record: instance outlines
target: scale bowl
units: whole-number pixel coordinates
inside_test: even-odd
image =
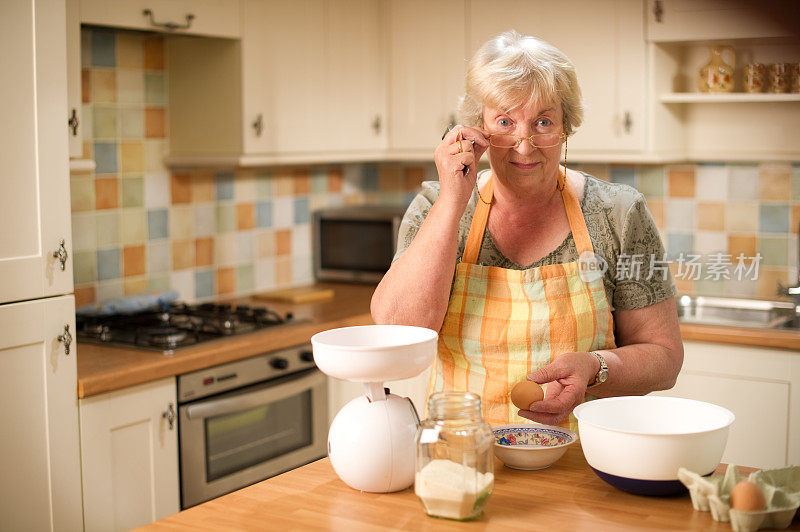
[[[339,328],[321,332],[312,336],[311,341],[315,363],[322,372],[335,378],[357,382],[383,382],[410,378],[419,374],[432,364],[437,350],[438,333],[430,329],[420,327],[400,325],[370,325]]]

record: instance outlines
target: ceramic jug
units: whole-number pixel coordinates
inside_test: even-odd
[[[725,62],[722,57],[723,51],[729,51],[733,62],[735,64],[735,54],[734,49],[730,46],[710,46],[709,48],[711,55],[710,61],[700,69],[698,79],[698,87],[701,92],[732,92],[734,84],[733,81],[734,65],[730,65]]]

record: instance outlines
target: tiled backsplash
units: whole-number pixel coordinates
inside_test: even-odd
[[[74,265],[77,304],[81,306],[127,295],[175,289],[186,300],[200,300],[220,295],[244,294],[312,282],[310,212],[327,206],[369,203],[408,204],[423,179],[435,179],[434,165],[366,164],[262,168],[258,169],[169,171],[161,162],[168,149],[168,109],[163,37],[151,34],[100,29],[82,30],[84,157],[96,160],[95,173],[71,175]],[[603,179],[628,183],[644,193],[670,255],[724,253],[762,256],[758,281],[676,279],[680,290],[708,295],[774,297],[777,282],[795,282],[797,275],[797,231],[800,220],[800,167],[786,164],[720,164],[663,166],[572,165]]]

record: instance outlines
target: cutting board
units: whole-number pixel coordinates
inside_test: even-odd
[[[332,299],[334,295],[334,289],[308,286],[280,290],[258,294],[251,297],[256,300],[263,300],[297,304],[323,301]]]

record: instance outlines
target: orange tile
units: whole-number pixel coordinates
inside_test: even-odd
[[[116,102],[117,98],[116,72],[112,69],[92,69],[91,74],[91,99],[92,103],[109,103]]]
[[[663,200],[659,199],[651,199],[653,198],[647,200],[647,206],[656,224],[659,229],[663,230],[664,226],[664,207]]]
[[[343,188],[343,174],[341,166],[337,166],[329,169],[328,176],[328,191],[333,193],[336,192],[341,192]]]
[[[610,182],[610,165],[606,164],[599,164],[595,165],[589,164],[580,164],[580,170],[589,174],[603,181]]]
[[[734,234],[728,234],[728,253],[732,256],[731,260],[735,262],[736,261],[736,257],[742,254],[746,257],[752,257],[756,255],[757,249],[757,241],[754,234]]]
[[[179,270],[193,267],[195,262],[194,252],[195,252],[194,240],[184,240],[180,241],[172,241],[172,258],[173,270]]]
[[[96,302],[96,296],[95,289],[94,285],[87,285],[83,286],[76,286],[74,290],[75,304],[76,308],[79,308],[83,306],[92,304]]]
[[[192,195],[192,201],[195,203],[201,203],[210,202],[215,200],[215,183],[213,174],[208,172],[200,172],[195,174],[191,177]]]
[[[236,279],[235,268],[231,267],[226,268],[219,268],[216,272],[216,279],[217,293],[221,295],[235,292],[236,288]]]
[[[779,281],[783,286],[787,286],[791,282],[789,278],[789,272],[788,268],[773,268],[761,267],[758,272],[757,289],[757,297],[764,299],[775,299],[777,294],[778,285]]]
[[[120,143],[121,165],[121,169],[122,173],[140,173],[144,171],[144,149],[142,141],[123,141]]]
[[[406,191],[415,191],[421,184],[424,180],[424,168],[422,167],[411,166],[404,168],[404,183]]]
[[[677,277],[678,269],[678,265],[674,262],[669,264],[670,270],[677,289],[680,294],[692,294],[695,292],[694,279]]]
[[[91,69],[82,69],[81,74],[82,103],[91,103]]]
[[[238,231],[253,229],[255,226],[255,207],[254,203],[241,203],[236,205],[237,229]]]
[[[690,169],[685,167],[670,168],[668,174],[669,190],[668,192],[670,197],[695,197],[695,176],[694,169]]]
[[[697,229],[721,231],[725,230],[725,204],[720,202],[698,202],[697,207]]]
[[[178,173],[173,173],[171,176],[171,204],[180,204],[191,203],[192,195],[191,182],[191,178],[188,174]]]
[[[790,233],[797,234],[798,230],[800,226],[800,205],[791,205],[791,218]]]
[[[400,167],[396,165],[388,165],[384,164],[379,167],[379,189],[384,192],[402,191],[403,180],[402,171]]]
[[[308,167],[304,167],[293,170],[293,175],[294,195],[305,195],[310,193],[310,177]]]
[[[780,200],[787,201],[791,196],[791,171],[789,165],[773,164],[766,164],[760,167],[759,177],[760,197],[762,199]]]
[[[95,178],[95,205],[97,210],[111,209],[118,208],[119,204],[119,180],[115,177],[110,177],[106,178]]]
[[[281,229],[275,231],[275,251],[276,255],[290,255],[292,251],[291,240],[291,230],[287,229]]]
[[[144,274],[146,270],[145,265],[146,263],[145,248],[143,244],[138,246],[128,246],[123,249],[123,273],[124,277],[129,277]]]
[[[283,257],[276,260],[275,267],[275,281],[278,286],[282,286],[290,284],[292,281],[292,264],[291,257]]]
[[[145,110],[145,136],[148,138],[164,138],[166,135],[166,124],[165,109],[161,107],[147,107]]]
[[[144,66],[146,70],[164,70],[164,39],[159,36],[146,37],[143,42],[144,50]]]
[[[284,170],[277,170],[274,176],[274,192],[276,196],[285,196],[294,194],[294,176],[290,173],[288,173]]]
[[[136,295],[146,293],[149,291],[147,277],[141,275],[140,277],[125,279],[123,283],[124,285],[124,291],[125,295]]]
[[[199,267],[212,265],[214,261],[214,239],[211,237],[206,237],[204,238],[198,238],[195,242],[195,266]]]

